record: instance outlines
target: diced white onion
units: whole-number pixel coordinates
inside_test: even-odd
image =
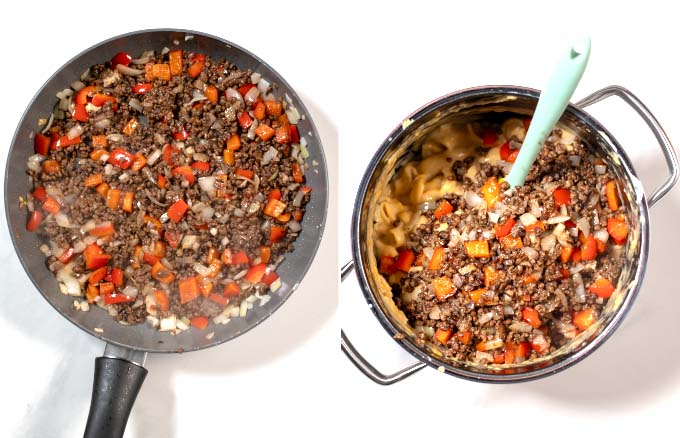
[[[260,90],[257,87],[253,87],[245,94],[244,99],[246,102],[252,104],[256,102],[260,94]]]
[[[304,197],[304,192],[301,191],[303,190],[299,190],[296,194],[296,195],[292,203],[293,206],[295,207],[299,207],[302,205],[302,201]]]
[[[245,317],[247,313],[248,307],[247,308],[248,303],[244,300],[240,303],[239,312],[239,317]]]
[[[580,165],[581,157],[577,155],[571,155],[568,157],[571,165],[576,167]]]
[[[123,289],[122,294],[132,297],[136,297],[137,296],[139,291],[137,287],[129,285]]]
[[[531,213],[523,213],[519,218],[523,226],[528,226],[533,224],[537,222],[537,218]]]
[[[149,166],[153,166],[161,156],[161,150],[157,149],[154,149],[151,153],[147,159],[147,163]]]
[[[35,171],[39,171],[41,167],[41,162],[46,159],[46,157],[40,154],[34,154],[29,157],[27,161],[27,166],[30,170]]]
[[[124,138],[123,135],[116,133],[111,134],[107,135],[107,140],[110,142],[122,142]]]
[[[227,99],[236,100],[243,104],[243,98],[239,92],[236,89],[232,88],[227,88],[226,92],[225,92]]]
[[[484,204],[484,200],[478,195],[474,192],[470,191],[466,191],[464,195],[464,199],[467,205],[471,208],[477,208],[483,205]]]
[[[587,217],[580,217],[576,222],[577,227],[582,231],[586,238],[590,236],[590,225],[588,220]]]
[[[206,192],[212,196],[214,196],[215,192],[215,188],[214,185],[216,181],[216,177],[212,176],[208,176],[206,177],[202,177],[198,178],[199,185],[202,190]]]
[[[586,302],[586,293],[585,288],[582,277],[579,273],[572,274],[572,279],[575,286],[574,290],[576,295],[577,302],[582,303]]]
[[[80,124],[76,124],[72,128],[71,127],[67,133],[67,138],[70,140],[74,139],[79,136],[83,134],[84,130],[84,129]]]
[[[62,212],[58,212],[54,217],[55,217],[56,222],[60,227],[69,228],[71,224],[69,219],[67,215],[66,214]]]
[[[250,80],[251,78],[251,83],[256,84],[260,81],[261,78],[261,74],[259,73],[253,72],[251,75]]]
[[[525,246],[521,249],[530,260],[535,260],[537,259],[539,255],[537,250],[532,247],[528,246]]]
[[[262,165],[266,165],[270,163],[272,160],[276,160],[278,156],[278,152],[274,147],[270,146],[270,147],[263,155],[261,162]]]
[[[198,236],[194,235],[185,235],[182,240],[181,245],[182,249],[188,249],[193,248],[194,244],[198,242]]]
[[[136,98],[131,98],[129,102],[129,106],[136,111],[143,114],[144,110],[140,101]]]
[[[290,123],[292,124],[296,124],[298,123],[300,119],[300,115],[296,108],[294,106],[290,105],[289,105],[285,112],[287,116]]]
[[[118,64],[115,69],[122,74],[128,76],[138,76],[144,73],[144,70],[134,69],[129,67],[122,64]]]
[[[550,225],[565,222],[571,219],[570,216],[566,215],[559,215],[548,218],[545,222],[545,223]]]
[[[596,174],[600,175],[604,175],[605,174],[607,169],[606,165],[600,164],[598,164],[594,166],[594,171],[595,169]]]
[[[541,244],[541,249],[546,252],[548,252],[552,250],[555,246],[557,242],[557,237],[553,234],[549,234],[541,239],[540,246]]]
[[[531,325],[525,322],[521,321],[514,321],[514,322],[510,324],[509,329],[516,332],[523,333],[528,333],[532,332],[533,328]]]
[[[478,319],[478,323],[482,325],[487,323],[488,322],[493,319],[496,314],[494,310],[489,312],[485,313]]]
[[[270,85],[269,81],[266,80],[261,78],[258,82],[257,85],[258,90],[263,94],[266,94],[268,90]]]
[[[164,318],[160,320],[160,326],[159,330],[162,331],[171,331],[176,329],[177,321],[177,319],[175,315],[171,315],[170,317]]]
[[[594,237],[601,242],[605,243],[608,241],[609,235],[606,229],[599,229],[593,233]]]
[[[490,222],[494,223],[498,223],[500,216],[498,213],[492,212],[488,212],[488,215]]]

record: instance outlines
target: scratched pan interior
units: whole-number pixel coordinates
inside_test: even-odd
[[[172,352],[197,350],[223,343],[240,335],[259,324],[279,308],[298,286],[311,264],[320,243],[325,222],[327,206],[327,179],[326,164],[319,135],[305,106],[287,82],[269,65],[243,48],[222,39],[199,32],[163,29],[134,32],[116,37],[98,44],[76,56],[56,72],[39,90],[26,110],[16,131],[9,151],[5,173],[5,208],[9,230],[20,261],[35,286],[49,303],[68,320],[97,338],[125,347],[152,352]],[[117,53],[122,51],[138,56],[145,50],[161,51],[164,47],[177,48],[204,53],[215,58],[225,58],[242,69],[251,69],[278,86],[277,96],[288,95],[305,119],[299,121],[300,134],[308,139],[309,161],[315,160],[318,164],[306,172],[307,183],[313,190],[302,224],[302,231],[295,243],[295,251],[289,254],[277,270],[282,280],[282,286],[262,308],[256,303],[244,318],[233,318],[227,325],[211,325],[205,332],[192,329],[176,335],[152,329],[147,323],[130,326],[120,325],[102,309],[92,305],[89,312],[73,310],[74,297],[63,295],[53,274],[47,269],[44,256],[39,250],[39,246],[46,241],[37,234],[26,232],[27,210],[18,210],[18,197],[26,195],[30,187],[25,165],[28,157],[33,154],[33,136],[37,129],[38,118],[48,116],[57,100],[56,93],[67,87],[91,65],[108,61]],[[206,340],[206,333],[214,330],[214,337]],[[103,332],[96,332],[93,328],[101,328]]]

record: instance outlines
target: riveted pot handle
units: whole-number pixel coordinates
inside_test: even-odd
[[[387,375],[380,372],[359,353],[346,335],[341,329],[341,349],[349,359],[362,373],[375,382],[382,385],[390,385],[405,379],[426,366],[424,362],[418,362],[394,373]],[[341,268],[341,280],[344,281],[353,270],[354,266],[353,261],[350,261]]]
[[[647,124],[655,136],[664,154],[671,175],[662,185],[655,190],[649,198],[648,205],[652,207],[677,183],[680,172],[677,155],[665,132],[657,120],[647,107],[634,95],[626,89],[620,86],[609,86],[595,92],[575,104],[580,107],[585,107],[605,99],[611,96],[618,96],[636,111]]]

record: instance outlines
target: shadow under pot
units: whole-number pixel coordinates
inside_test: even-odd
[[[617,181],[621,206],[629,220],[628,236],[622,248],[623,266],[617,281],[612,279],[615,290],[604,305],[596,322],[547,354],[509,364],[459,360],[443,354],[436,340],[418,333],[404,313],[396,304],[392,289],[381,273],[376,248],[375,218],[380,199],[397,171],[421,149],[425,139],[437,129],[448,124],[465,124],[472,121],[514,118],[527,119],[534,112],[539,96],[539,91],[518,87],[482,87],[465,90],[442,97],[416,111],[391,133],[372,159],[362,179],[356,199],[352,224],[352,244],[353,260],[342,268],[341,277],[345,278],[354,270],[369,307],[387,332],[398,344],[417,359],[417,363],[392,374],[385,374],[379,371],[355,349],[343,331],[341,343],[343,351],[360,371],[377,383],[385,385],[395,383],[428,365],[448,374],[476,381],[498,383],[510,383],[526,381],[552,375],[582,360],[608,339],[620,324],[633,303],[641,286],[648,258],[649,230],[648,210],[669,191],[678,179],[678,162],[673,148],[660,125],[641,101],[623,87],[611,86],[596,92],[576,104],[568,106],[558,125],[578,136],[589,154],[604,161],[612,177]],[[582,108],[611,96],[618,96],[632,107],[652,130],[665,156],[671,175],[649,198],[644,194],[642,185],[626,153],[610,133]]]

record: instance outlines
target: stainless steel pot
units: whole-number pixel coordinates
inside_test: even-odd
[[[627,262],[619,280],[616,292],[608,302],[599,321],[572,341],[547,357],[515,365],[479,365],[469,362],[448,361],[443,358],[434,345],[416,343],[415,333],[400,310],[394,304],[390,291],[382,290],[376,279],[379,275],[373,245],[372,220],[378,194],[394,173],[400,159],[429,132],[442,124],[471,117],[478,117],[491,112],[505,112],[526,115],[532,114],[539,97],[538,90],[516,87],[485,87],[469,89],[451,94],[434,101],[416,111],[391,133],[376,152],[363,177],[356,198],[352,223],[352,244],[353,260],[342,268],[341,277],[344,281],[354,268],[367,303],[383,327],[398,344],[416,358],[418,362],[393,374],[386,375],[379,371],[355,349],[343,331],[341,341],[342,349],[356,367],[375,382],[386,385],[400,381],[428,365],[452,375],[475,381],[500,383],[521,382],[547,376],[561,371],[583,359],[601,345],[618,327],[629,310],[641,286],[647,262],[649,239],[649,223],[648,208],[654,205],[671,189],[678,179],[678,160],[672,145],[658,122],[642,102],[626,89],[618,86],[610,86],[594,93],[574,105],[570,104],[559,122],[578,134],[589,146],[591,152],[607,161],[611,170],[620,181],[623,194],[622,204],[631,217],[631,230],[625,251]],[[629,158],[614,137],[596,120],[582,109],[611,96],[618,96],[633,108],[652,130],[662,150],[671,174],[665,182],[647,198]]]

